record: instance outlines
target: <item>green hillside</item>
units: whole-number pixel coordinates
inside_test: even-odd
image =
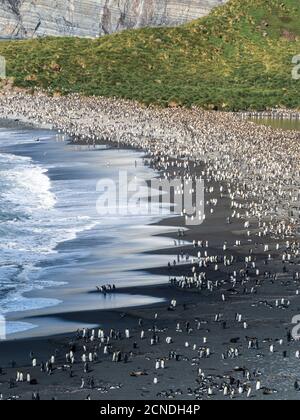
[[[300,0],[232,0],[224,6],[214,10],[209,16],[177,28],[168,28],[133,30],[107,36],[96,40],[72,38],[48,38],[25,41],[7,42],[0,42],[0,54],[6,57],[9,77],[13,77],[15,85],[23,87],[33,88],[37,86],[60,93],[78,92],[88,95],[115,96],[163,105],[177,104],[190,106],[194,104],[211,109],[260,109],[278,106],[300,108],[300,80],[292,80],[292,57],[300,53]]]

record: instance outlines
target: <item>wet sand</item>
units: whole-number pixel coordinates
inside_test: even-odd
[[[72,334],[0,343],[3,372],[0,378],[0,391],[5,397],[18,396],[23,399],[31,399],[33,392],[39,392],[41,399],[84,399],[89,396],[93,399],[179,399],[224,399],[222,384],[243,379],[242,368],[259,372],[247,382],[255,388],[250,398],[261,399],[298,399],[299,395],[294,389],[294,383],[297,379],[298,360],[294,357],[299,345],[295,342],[287,342],[287,333],[291,328],[291,319],[300,309],[299,299],[295,294],[297,286],[286,272],[275,284],[269,280],[262,280],[256,294],[250,294],[250,288],[256,284],[256,277],[246,283],[247,293],[242,293],[243,286],[239,285],[233,290],[227,278],[231,268],[216,273],[211,269],[207,269],[211,277],[223,280],[221,287],[213,292],[176,289],[168,284],[158,286],[126,288],[117,293],[139,294],[162,298],[169,302],[174,298],[178,301],[176,310],[169,312],[167,303],[113,311],[91,311],[57,314],[61,318],[78,324],[85,323],[102,326],[107,332],[112,328],[123,332],[130,327],[131,339],[112,340],[112,347],[130,355],[128,363],[112,363],[112,354],[103,355],[103,345],[99,350],[99,361],[90,365],[90,372],[84,375],[82,363],[78,361],[73,367],[72,379],[64,357],[74,342],[78,350],[85,342]],[[243,267],[243,259],[250,244],[240,223],[225,224],[226,216],[230,210],[228,199],[224,198],[213,215],[205,223],[186,232],[184,239],[191,242],[195,239],[204,238],[210,242],[209,255],[223,254],[220,244],[222,237],[232,244],[239,238],[242,242],[241,247],[229,246],[228,252],[236,256],[236,267]],[[40,368],[32,368],[30,356],[32,350],[39,362],[47,360],[51,354],[57,354],[54,371],[51,376],[40,372]],[[15,377],[16,371],[31,372],[31,378],[37,379],[37,385],[19,384],[9,390],[9,379]],[[174,276],[190,274],[191,264],[185,264],[171,269],[164,267],[150,271],[149,275],[159,273]],[[291,299],[291,306],[287,309],[273,308],[275,300],[283,297]],[[211,357],[200,359],[199,352],[205,336],[211,351]],[[240,357],[222,360],[221,355],[232,347],[240,349]],[[260,243],[254,251],[259,263],[263,269],[265,256]],[[151,346],[150,341],[154,324],[159,332],[160,344]],[[248,337],[257,337],[260,343],[258,350],[248,350]],[[235,321],[235,313],[241,313],[250,326],[245,331],[243,325]],[[166,357],[166,368],[155,371],[155,360]],[[173,226],[185,226],[181,217],[167,220]],[[274,260],[268,269],[276,271],[282,270],[282,263]],[[216,313],[221,313],[227,325],[225,330],[221,322],[214,322]],[[178,361],[168,360],[170,350],[180,355]],[[196,256],[196,249],[191,245],[184,247],[184,251]],[[146,338],[141,340],[139,322],[142,318]],[[197,371],[200,366],[206,376],[204,383],[199,379]],[[255,384],[260,377],[262,389],[256,392]],[[145,375],[136,377],[130,376],[132,372],[144,372]],[[269,353],[270,342],[275,344],[275,353]],[[87,345],[90,349],[99,346],[99,341]],[[174,256],[174,248],[161,251]],[[88,384],[89,377],[94,379],[93,390]],[[233,399],[243,399],[247,396],[234,394]],[[167,344],[165,339],[171,335],[173,344]],[[191,331],[185,331],[187,321],[191,324]],[[11,359],[18,364],[13,368],[9,367]],[[213,387],[213,395],[208,395],[208,386]],[[82,376],[86,381],[84,387],[80,389]],[[178,322],[183,331],[175,332]],[[221,300],[222,293],[226,294],[226,303]],[[158,378],[158,384],[153,383],[154,377]],[[283,357],[283,351],[287,351],[287,357]],[[267,300],[273,307],[266,306]],[[196,320],[201,321],[200,328]],[[192,350],[195,344],[198,350]],[[28,321],[35,323],[31,317]],[[277,342],[282,338],[283,344]]]
[[[206,219],[203,224],[187,230],[182,239],[175,234],[166,234],[177,242],[176,247],[154,252],[170,256],[170,266],[149,270],[149,275],[160,274],[167,276],[164,285],[119,289],[118,293],[142,295],[163,298],[164,302],[149,306],[109,311],[84,311],[52,315],[78,324],[85,323],[98,326],[104,330],[105,339],[98,338],[98,330],[33,339],[0,343],[1,359],[3,370],[0,380],[0,393],[6,398],[32,399],[32,392],[38,393],[42,399],[147,399],[170,400],[244,399],[299,399],[298,370],[299,342],[291,338],[292,318],[300,312],[298,265],[299,261],[295,236],[289,227],[280,234],[272,224],[268,211],[272,211],[271,198],[276,198],[277,190],[270,176],[270,185],[264,184],[268,170],[262,179],[259,200],[269,191],[270,195],[263,214],[269,228],[268,234],[261,234],[264,227],[253,212],[250,227],[245,228],[245,218],[232,217],[232,200],[227,190],[218,196],[218,201],[211,214],[212,205],[210,200],[216,197],[220,182],[215,182],[212,176],[206,179]],[[168,278],[193,277],[193,271],[205,273],[212,287],[182,288],[169,283]],[[242,123],[242,128],[266,138],[273,136],[273,130]],[[31,367],[32,359],[37,359],[37,364],[48,361],[53,354],[54,362],[49,374],[42,372],[39,367]],[[176,217],[160,223],[186,229],[184,217]],[[32,384],[15,382],[16,372],[29,373]],[[280,142],[286,134],[275,132],[273,140],[282,153]],[[208,260],[211,256],[214,260],[199,268],[198,251]],[[299,137],[298,133],[293,132],[287,135],[294,148]],[[98,357],[87,365],[82,356],[95,353]],[[231,117],[224,116],[227,137],[233,133],[229,130]],[[234,118],[234,134],[239,142],[239,122]],[[188,169],[189,174],[200,173],[204,167],[194,166]],[[244,175],[252,176],[252,165],[244,166]],[[247,193],[244,200],[239,196],[238,202],[247,209]],[[277,169],[272,174],[276,183],[281,170]],[[239,163],[237,154],[230,170]],[[207,118],[217,122],[218,118],[208,114]],[[153,166],[161,169],[153,155]],[[75,353],[75,360],[70,361],[70,352]],[[169,307],[172,300],[176,300],[176,307]],[[193,241],[203,241],[202,245],[193,245]],[[178,260],[173,264],[174,254],[178,254]],[[131,330],[128,339],[125,333],[126,329]],[[179,244],[181,239],[191,245]],[[255,199],[250,208],[255,208]],[[231,264],[222,264],[224,259]],[[10,360],[17,364],[11,367]],[[285,205],[286,195],[281,201]],[[181,171],[179,167],[172,173]]]

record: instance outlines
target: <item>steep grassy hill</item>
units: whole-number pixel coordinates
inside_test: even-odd
[[[14,78],[15,85],[23,87],[39,87],[61,93],[78,92],[88,95],[102,95],[136,99],[147,104],[152,103],[163,105],[199,105],[206,108],[231,110],[244,109],[261,109],[278,106],[300,108],[300,80],[292,80],[292,57],[300,53],[300,0],[231,0],[226,5],[214,10],[209,16],[177,28],[168,28],[132,30],[96,39],[60,38],[48,38],[25,41],[7,42],[0,42],[0,54],[6,57],[7,61],[8,76]]]

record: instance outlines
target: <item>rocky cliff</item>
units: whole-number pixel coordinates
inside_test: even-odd
[[[167,25],[171,26],[180,24],[207,14],[213,7],[223,4],[228,0],[50,0],[0,0],[0,37],[26,37],[52,35],[59,36],[65,35],[72,36],[87,36],[94,37],[130,28],[136,28],[146,26],[160,26]]]

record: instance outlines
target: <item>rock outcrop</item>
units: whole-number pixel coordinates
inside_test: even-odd
[[[131,28],[137,28],[147,26],[161,26],[166,25],[171,26],[178,25],[207,14],[213,8],[226,2],[228,0],[50,0],[0,0],[0,37],[27,37],[53,35],[58,36],[70,36],[95,37]]]

